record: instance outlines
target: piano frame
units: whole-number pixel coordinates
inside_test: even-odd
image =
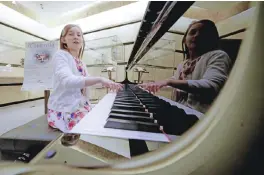
[[[264,71],[263,67],[264,63],[263,57],[264,51],[262,47],[264,44],[264,24],[262,18],[264,14],[264,2],[257,2],[257,7],[252,25],[247,32],[247,36],[243,42],[236,62],[228,80],[221,93],[214,104],[208,112],[205,119],[200,122],[190,130],[178,141],[161,148],[157,151],[148,153],[128,161],[123,161],[117,162],[110,166],[102,167],[74,167],[59,165],[40,165],[35,162],[28,164],[19,164],[7,163],[0,165],[0,170],[10,174],[21,173],[42,174],[42,172],[61,174],[70,174],[81,175],[85,174],[94,175],[117,174],[123,175],[128,174],[156,175],[165,174],[173,174],[212,175],[232,174],[236,173],[240,174],[247,173],[248,167],[253,166],[263,172],[262,165],[257,163],[258,161],[263,162],[263,154],[262,148],[257,147],[263,140],[263,123],[264,117],[263,104],[264,100],[263,87],[264,81],[263,77]],[[249,156],[248,149],[253,147],[256,148],[251,154],[259,154],[262,156],[257,160]],[[71,158],[67,150],[62,149],[60,155]],[[44,149],[48,149],[52,146],[60,143],[57,139]],[[78,160],[87,160],[87,156],[80,156]],[[216,145],[211,143],[217,142]]]

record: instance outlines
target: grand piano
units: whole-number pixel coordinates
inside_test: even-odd
[[[63,164],[72,165],[80,167],[107,165],[117,160],[129,159],[147,152],[156,150],[172,141],[176,140],[198,122],[203,116],[203,114],[170,100],[150,93],[137,86],[137,84],[129,81],[127,75],[129,71],[147,52],[169,29],[183,14],[194,2],[181,2],[166,1],[162,2],[149,2],[148,8],[143,19],[132,51],[126,67],[126,79],[120,83],[124,84],[124,89],[116,93],[109,93],[95,106],[91,112],[96,115],[103,113],[100,122],[104,132],[99,133],[94,130],[89,132],[80,132],[84,126],[90,123],[90,117],[85,117],[79,124],[74,127],[72,132],[81,134],[79,141],[74,145],[70,146],[66,146],[61,143],[64,134],[57,131],[52,131],[48,126],[45,119],[46,116],[42,116],[22,127],[29,129],[28,135],[32,134],[32,122],[38,123],[42,123],[43,129],[41,132],[47,135],[46,139],[38,138],[28,138],[24,141],[27,146],[24,149],[20,150],[21,154],[16,157],[16,160],[32,164]],[[2,142],[2,149],[7,141],[11,143],[10,138],[14,136],[21,127],[8,132],[2,136],[6,142]],[[121,136],[120,131],[130,133],[131,138],[125,138]],[[155,138],[160,137],[162,141],[157,141],[148,137],[151,133]],[[137,139],[140,132],[142,135],[141,139]],[[109,135],[108,130],[115,134]],[[28,142],[34,142],[34,144]]]

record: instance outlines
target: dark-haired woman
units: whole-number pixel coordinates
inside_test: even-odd
[[[178,65],[176,74],[171,78],[165,80],[152,83],[142,84],[142,87],[154,93],[164,86],[169,86],[174,87],[174,100],[189,107],[204,113],[206,112],[220,91],[227,79],[231,66],[231,61],[226,52],[218,49],[219,35],[214,22],[207,20],[201,20],[192,23],[188,28],[183,38],[182,43],[184,54],[184,59],[182,63]]]

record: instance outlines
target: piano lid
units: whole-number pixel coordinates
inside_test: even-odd
[[[172,26],[188,9],[194,2],[192,1],[184,2],[180,1],[167,1],[166,3],[162,2],[149,2],[146,12],[143,19],[133,48],[127,65],[126,70],[131,69],[149,50]]]
[[[156,1],[154,2],[150,1],[148,5],[143,19],[134,45],[125,70],[125,80],[119,83],[124,84],[136,84],[128,80],[127,71],[131,69],[149,50],[153,46],[170,28],[188,9],[195,1],[183,2],[178,2],[170,1],[164,2],[160,1],[160,2]]]

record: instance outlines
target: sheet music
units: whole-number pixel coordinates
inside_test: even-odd
[[[52,88],[52,58],[55,52],[57,51],[58,47],[58,42],[56,41],[47,41],[43,42],[30,42],[26,43],[26,51],[24,65],[24,79],[23,84],[21,89],[22,91],[37,90],[51,90]]]
[[[150,141],[169,142],[169,141],[165,135],[161,133],[153,133],[137,131],[133,131],[117,129],[105,128],[104,127],[107,121],[106,121],[111,110],[112,105],[115,99],[116,93],[108,93],[108,94],[104,96],[96,106],[71,130],[71,133],[87,134],[100,136],[104,136],[120,138],[129,139],[136,139]],[[173,140],[177,139],[180,136],[169,135],[170,139]],[[202,114],[197,113],[201,118]],[[187,109],[190,111],[195,112],[189,109]]]

